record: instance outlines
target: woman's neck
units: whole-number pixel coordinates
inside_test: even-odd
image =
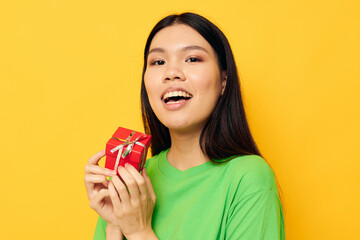
[[[167,155],[167,158],[170,164],[176,168],[183,171],[190,168],[198,166],[210,160],[205,156],[200,147],[199,141],[201,132],[202,131],[187,133],[171,131],[170,129],[171,141],[171,146],[169,151]]]

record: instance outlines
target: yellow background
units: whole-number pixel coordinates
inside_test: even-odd
[[[3,0],[0,5],[1,153],[0,239],[91,239],[98,216],[89,208],[83,181],[85,163],[94,153],[105,147],[105,143],[118,126],[142,130],[139,106],[139,93],[143,50],[146,38],[154,24],[167,14],[194,11],[204,15],[220,27],[228,37],[235,55],[241,77],[247,113],[254,136],[261,150],[274,169],[281,184],[285,211],[287,239],[360,239],[360,173],[360,69],[359,1],[289,1],[285,0],[197,1],[117,1],[31,0],[27,1]]]

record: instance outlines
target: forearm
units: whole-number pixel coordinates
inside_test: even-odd
[[[115,227],[108,225],[106,228],[106,240],[123,240],[124,238],[122,233],[120,229],[121,228]]]

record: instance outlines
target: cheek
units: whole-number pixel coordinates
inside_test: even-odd
[[[144,81],[145,87],[149,97],[149,99],[152,94],[152,89],[154,89],[154,86],[151,85],[153,85],[153,81],[151,81],[151,75],[146,71],[144,75]]]
[[[218,72],[216,71],[208,71],[208,69],[207,69],[196,75],[197,82],[196,80],[196,89],[198,89],[200,95],[201,94],[212,94],[219,95],[221,91],[221,85],[220,76]]]
[[[148,97],[151,107],[154,109],[155,106],[154,105],[156,97],[160,95],[158,93],[157,91],[158,87],[156,85],[156,81],[153,81],[152,77],[151,79],[151,74],[145,72],[144,77],[144,81],[145,87]]]
[[[157,72],[150,69],[149,71],[148,68],[145,72],[144,76],[144,80],[145,86],[147,90],[151,90],[155,88],[157,84],[159,84],[159,74]]]

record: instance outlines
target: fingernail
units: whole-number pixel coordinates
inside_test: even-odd
[[[125,163],[125,168],[127,168],[131,165],[129,163]]]

